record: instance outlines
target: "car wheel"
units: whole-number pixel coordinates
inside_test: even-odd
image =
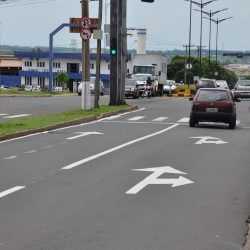
[[[191,127],[195,127],[196,123],[197,125],[197,121],[195,121],[192,117],[190,117],[189,126]]]
[[[232,118],[232,119],[229,124],[229,129],[235,129],[236,127],[236,118]]]

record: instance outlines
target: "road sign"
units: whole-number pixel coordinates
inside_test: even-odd
[[[88,18],[84,17],[82,18],[70,18],[70,32],[73,33],[81,33],[81,30],[85,27],[86,27],[92,31],[98,28],[98,18]]]
[[[90,30],[88,29],[82,29],[80,35],[83,40],[89,40],[90,39],[92,34]]]
[[[175,179],[174,178],[168,179],[160,179],[159,177],[167,173],[172,174],[182,175],[186,175],[186,173],[173,168],[169,166],[165,166],[165,167],[152,168],[142,169],[136,169],[132,171],[152,172],[154,172],[152,174],[147,177],[142,181],[126,192],[126,194],[136,194],[143,190],[146,187],[150,185],[171,185],[172,187],[173,188],[190,184],[193,184],[194,182],[182,176],[178,176],[180,177]]]
[[[199,140],[194,144],[198,145],[207,144],[212,144],[221,145],[229,143],[227,142],[226,142],[219,138],[207,136],[201,136],[199,137],[192,137],[189,139],[195,139]]]
[[[193,64],[186,64],[186,69],[191,70],[193,66],[191,65]]]

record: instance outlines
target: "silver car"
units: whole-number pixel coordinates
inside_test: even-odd
[[[234,95],[240,98],[250,98],[250,80],[239,80],[236,85],[233,92],[234,92]]]

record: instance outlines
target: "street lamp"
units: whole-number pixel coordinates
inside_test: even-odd
[[[200,55],[199,53],[200,57],[200,75],[201,77],[202,63],[202,44],[203,40],[202,42],[203,36],[203,9],[210,4],[216,1],[219,1],[217,0],[212,0],[204,2],[202,1],[204,0],[200,0],[200,2],[198,2],[191,0],[186,0],[184,1],[193,2],[191,3],[197,5],[200,9],[201,19],[200,36]]]
[[[233,18],[234,17],[227,17],[229,18],[218,19],[218,17],[215,21],[215,19],[211,19],[212,21],[212,22],[216,23],[217,27],[216,38],[216,65],[218,62],[218,47],[219,31],[219,24],[221,24],[223,22]]]
[[[225,8],[220,10],[214,11],[210,10],[210,12],[209,12],[202,10],[202,13],[208,16],[209,18],[210,23],[209,34],[209,65],[211,62],[211,44],[212,28],[212,17],[215,15],[228,10],[228,8]],[[194,9],[196,10],[194,11],[200,11],[198,10]],[[206,17],[205,19],[207,19]]]

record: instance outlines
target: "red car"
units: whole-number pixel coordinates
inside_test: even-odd
[[[193,102],[192,108],[190,116],[190,127],[194,127],[200,122],[217,122],[228,123],[230,129],[235,129],[236,125],[236,106],[235,102],[239,100],[232,95],[231,91],[226,89],[210,88],[203,88],[198,90],[194,98],[190,98]]]

